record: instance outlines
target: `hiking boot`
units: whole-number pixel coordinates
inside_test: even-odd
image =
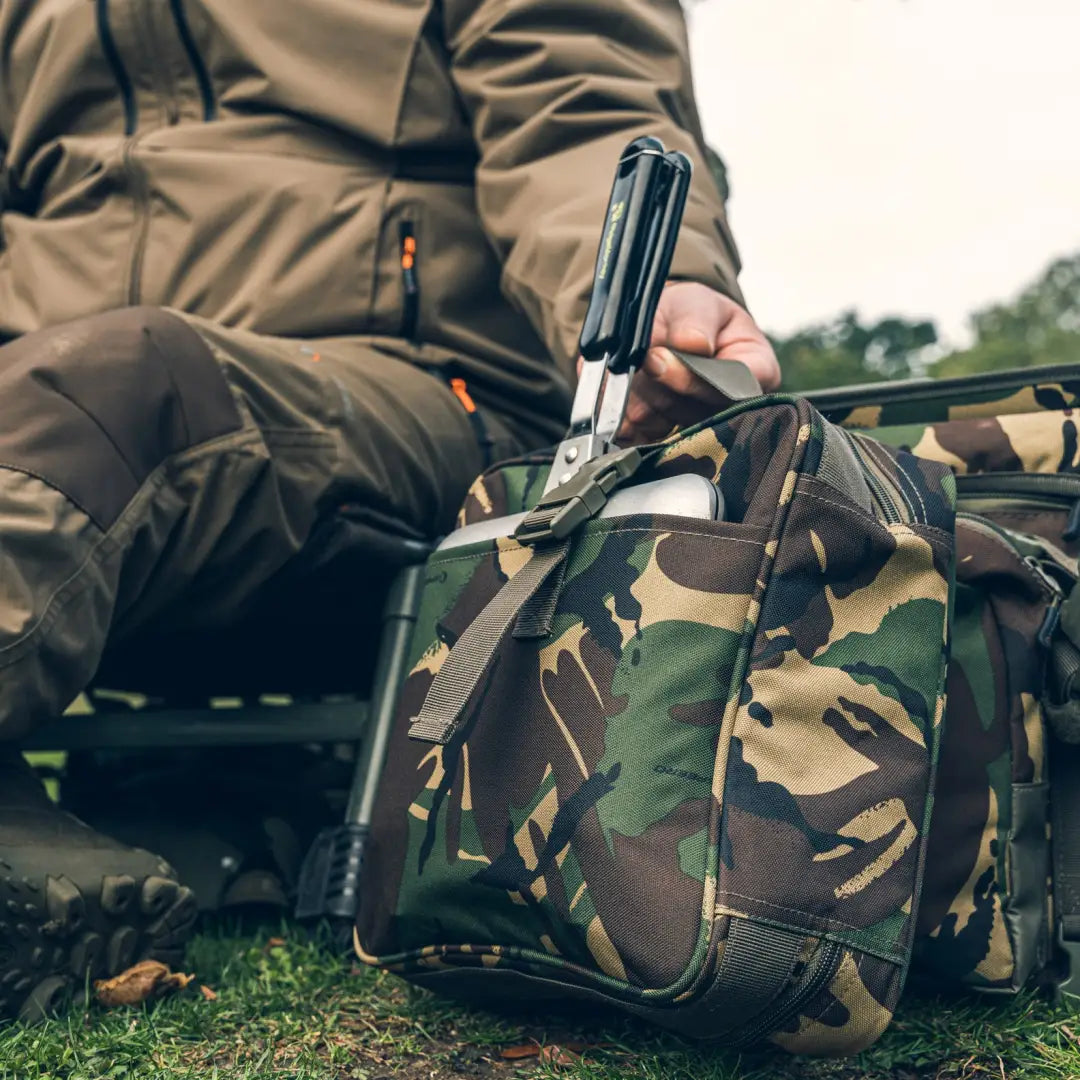
[[[172,965],[179,965],[197,913],[193,893],[176,881],[173,869],[161,858],[141,849],[129,847],[97,832],[53,803],[20,752],[0,747],[0,1017],[32,1021],[42,1018],[69,987],[80,989],[90,980],[116,975],[142,959],[156,959]]]
[[[321,748],[285,746],[171,748],[85,751],[69,754],[60,786],[60,805],[94,828],[127,844],[159,852],[179,871],[180,877],[193,891],[200,911],[269,916],[277,924],[283,911],[292,909],[302,856],[323,828],[342,821],[353,766]],[[196,798],[161,797],[170,792],[199,792]]]

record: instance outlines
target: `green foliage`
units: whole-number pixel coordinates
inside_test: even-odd
[[[801,330],[787,338],[772,339],[784,374],[784,388],[794,392],[927,374],[937,377],[958,376],[1025,366],[1080,362],[1080,253],[1054,261],[1040,277],[1011,301],[992,305],[975,313],[970,320],[976,339],[969,348],[949,353],[927,363],[928,353],[939,340],[934,322],[889,317],[872,324],[863,323],[855,311],[846,311],[830,321]]]
[[[801,391],[908,377],[922,352],[938,341],[937,329],[930,321],[911,321],[898,317],[889,317],[872,324],[864,324],[854,310],[843,313],[831,321],[813,326],[784,339],[774,338],[773,343],[784,374],[784,389]]]
[[[853,1059],[792,1058],[778,1051],[741,1055],[688,1043],[636,1021],[573,1004],[499,1013],[467,1008],[414,989],[394,977],[355,967],[332,948],[329,934],[310,935],[289,923],[250,935],[226,924],[210,925],[189,947],[185,968],[198,979],[185,991],[149,1005],[109,1010],[72,1001],[61,1016],[33,1028],[13,1024],[0,1031],[0,1080],[441,1080],[868,1080],[1063,1080],[1080,1075],[1080,1043],[1072,1010],[1029,995],[1014,999],[964,997],[950,1000],[908,994],[892,1027],[873,1048]],[[538,1056],[503,1058],[503,1051],[544,1045],[587,1048],[580,1059],[572,1051],[565,1066]],[[199,982],[213,988],[217,997],[207,1001],[196,989]]]
[[[976,313],[971,320],[977,339],[971,348],[946,356],[933,365],[930,373],[939,376],[956,376],[1007,368],[1080,361],[1080,253],[1055,261],[1036,282],[1024,289],[1015,301],[993,305]]]

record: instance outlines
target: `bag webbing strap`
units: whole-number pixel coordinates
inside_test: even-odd
[[[1053,906],[1056,938],[1059,946],[1068,957],[1070,970],[1061,985],[1061,991],[1080,995],[1080,745],[1053,739],[1049,748],[1050,797],[1051,809],[1051,841],[1053,872]]]
[[[532,556],[492,599],[461,636],[436,675],[420,711],[412,720],[409,732],[411,738],[445,745],[454,734],[469,700],[489,667],[501,643],[520,613],[556,569],[562,566],[567,558],[570,544],[566,541],[534,548]]]
[[[806,941],[806,934],[761,925],[743,918],[732,918],[730,928],[712,992],[724,1003],[724,1031],[739,1027],[758,1016],[776,999],[789,984]]]

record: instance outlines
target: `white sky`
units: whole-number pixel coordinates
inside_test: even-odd
[[[705,0],[690,11],[696,86],[707,137],[727,161],[734,193],[729,211],[744,263],[742,285],[761,325],[782,333],[853,306],[872,318],[890,312],[935,317],[946,338],[960,344],[967,339],[966,315],[986,302],[1011,297],[1054,256],[1080,250],[1080,0]]]

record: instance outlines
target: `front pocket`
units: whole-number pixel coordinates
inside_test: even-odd
[[[718,912],[753,917],[811,933],[821,933],[895,963],[901,975],[911,943],[911,914],[917,901],[930,783],[939,741],[952,543],[949,534],[920,524],[875,522],[818,479],[803,477],[798,484],[760,617],[740,709],[734,719],[724,788]],[[771,855],[766,861],[758,857],[764,841]]]
[[[966,511],[983,517],[1000,526],[1014,531],[1035,533],[1075,555],[1080,537],[1080,473],[1032,473],[1012,472],[963,474],[956,477],[959,506]]]
[[[360,924],[361,941],[384,962],[419,961],[426,951],[467,964],[469,954],[510,957],[522,966],[561,969],[564,978],[609,981],[630,994],[667,988],[682,977],[703,945],[701,916],[714,816],[713,777],[722,718],[734,693],[739,651],[767,537],[762,529],[732,523],[637,517],[593,521],[575,539],[549,637],[539,641],[505,640],[460,729],[445,747],[407,739],[407,718],[417,712],[442,661],[467,625],[532,554],[509,539],[431,561],[415,641],[412,671],[404,687],[395,744],[381,788]]]
[[[1040,852],[1030,816],[1033,796],[1016,794],[1044,780],[1043,714],[1039,703],[1045,658],[1037,642],[1047,611],[1059,600],[1049,579],[1019,553],[1006,534],[976,516],[961,513],[957,520],[957,579],[952,646],[947,689],[948,705],[915,956],[922,972],[984,988],[1017,989],[1031,973],[1035,950],[1027,939],[1017,948],[1019,930],[1026,933],[1032,921],[1028,883],[1015,903],[1011,891],[1018,883],[1010,871],[1011,856],[1021,852],[1020,872],[1047,855],[1044,823]]]

